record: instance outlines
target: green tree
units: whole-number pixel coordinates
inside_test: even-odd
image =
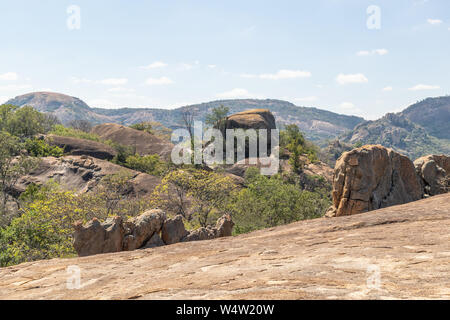
[[[23,152],[23,146],[17,137],[13,136],[6,132],[0,132],[0,190],[2,195],[1,208],[0,208],[3,213],[5,211],[8,198],[8,194],[14,187],[20,177],[27,174],[39,165],[39,159],[27,157]]]
[[[151,123],[149,122],[142,122],[131,125],[130,128],[138,130],[147,132],[153,134],[153,128]]]
[[[246,174],[246,187],[234,194],[233,200],[229,202],[235,224],[235,233],[244,233],[260,229],[267,228],[290,223],[295,221],[314,218],[322,216],[329,205],[329,201],[326,195],[316,192],[302,191],[298,186],[287,183],[281,178],[277,176],[269,177],[261,175],[258,173],[256,168],[249,168]]]
[[[206,116],[206,124],[211,126],[216,129],[223,130],[227,116],[229,112],[229,108],[222,105],[218,106],[220,107],[213,108],[211,113]]]
[[[301,156],[305,156],[312,162],[318,161],[318,151],[316,147],[311,143],[306,140],[297,125],[291,124],[292,125],[287,125],[285,129],[280,132],[280,146],[282,150],[286,150],[290,153],[289,160],[294,172],[299,172],[304,168],[305,162],[301,158]]]
[[[24,144],[24,146],[27,151],[31,156],[38,157],[48,157],[46,156],[61,157],[64,153],[63,149],[57,146],[51,146],[44,141],[46,140],[40,139],[27,139]]]
[[[163,179],[161,184],[155,189],[154,194],[155,204],[159,207],[163,208],[172,213],[176,214],[180,214],[189,221],[193,219],[200,226],[205,227],[221,214],[225,213],[226,204],[236,186],[229,177],[222,175],[218,173],[195,169],[178,169],[167,174]]]
[[[136,155],[128,156],[125,162],[125,166],[131,169],[135,170],[149,174],[158,176],[163,172],[164,168],[164,162],[160,160],[160,156],[156,154],[152,155],[141,156],[137,154]]]

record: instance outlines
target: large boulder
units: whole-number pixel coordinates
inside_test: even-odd
[[[216,237],[227,237],[232,235],[232,230],[234,226],[234,222],[232,220],[231,216],[226,214],[218,219],[215,227],[216,233]]]
[[[189,234],[186,230],[183,222],[183,218],[181,215],[177,215],[175,218],[166,220],[162,228],[162,239],[166,245],[174,244],[181,241],[185,237]]]
[[[140,248],[148,242],[154,235],[159,233],[166,219],[166,215],[163,211],[158,209],[153,209],[155,210],[150,210],[135,218],[127,222],[125,229],[126,234],[124,238],[123,245],[123,251],[129,251],[134,250]]]
[[[379,145],[367,145],[345,153],[337,160],[334,172],[332,198],[333,196],[333,205],[327,213],[327,216],[339,216],[355,214],[418,200],[424,196],[419,178],[416,174],[413,163],[406,157],[392,150]]]
[[[73,245],[79,256],[86,256],[104,253],[117,252],[122,250],[122,245],[124,230],[121,217],[116,217],[112,218],[108,218],[104,223],[100,223],[100,221],[95,218],[83,226],[81,222],[76,223],[74,226],[75,231],[74,234],[74,241]]]
[[[238,128],[247,129],[276,129],[275,119],[272,113],[267,109],[253,109],[241,112],[228,116],[226,120],[226,129],[240,129]]]
[[[440,194],[450,192],[450,157],[445,155],[429,155],[420,158],[414,161],[415,168],[417,173],[421,179],[423,184],[424,189],[424,193],[428,196],[432,196]]]
[[[96,125],[91,131],[93,133],[105,140],[110,140],[121,145],[133,147],[138,154],[143,155],[157,154],[164,159],[169,159],[174,144],[165,141],[148,132],[134,129],[122,125],[111,123]]]
[[[267,109],[252,109],[245,111],[241,112],[228,116],[225,123],[223,135],[226,140],[227,134],[226,130],[233,129],[242,129],[246,130],[251,129],[257,130],[262,129],[267,129],[267,154],[259,154],[259,150],[257,155],[258,157],[270,155],[271,151],[271,130],[276,128],[275,118],[271,112]],[[251,156],[249,151],[251,150],[248,145],[248,142],[246,142],[245,151],[245,156],[246,158]],[[259,138],[258,140],[258,146],[259,144]]]
[[[112,160],[117,153],[114,149],[109,146],[99,142],[83,139],[76,138],[72,137],[60,136],[50,134],[45,137],[45,141],[50,145],[59,147],[63,149],[65,154],[76,155],[82,155],[91,156],[95,158],[106,160]]]

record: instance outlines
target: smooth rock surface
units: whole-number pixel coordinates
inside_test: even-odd
[[[45,137],[45,141],[50,145],[57,146],[63,149],[65,154],[76,155],[82,155],[89,156],[100,159],[105,160],[112,160],[117,153],[114,149],[107,145],[99,142],[83,139],[71,137],[61,136],[50,134]]]
[[[0,269],[0,299],[280,299],[450,299],[450,193],[419,201],[352,216],[304,221],[238,236],[205,241],[189,242],[149,249],[115,253],[79,258],[38,261]],[[79,266],[81,273],[81,287],[76,290],[67,290],[68,266]]]
[[[147,132],[138,130],[114,123],[104,123],[106,124],[101,124],[94,127],[91,132],[99,136],[105,140],[110,140],[116,143],[126,146],[133,147],[138,154],[143,155],[157,154],[161,157],[167,160],[170,156],[173,147],[172,143],[164,141],[154,135]]]

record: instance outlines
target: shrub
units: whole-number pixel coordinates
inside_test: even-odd
[[[63,149],[57,146],[51,146],[41,139],[27,139],[25,142],[25,147],[28,153],[33,156],[36,157],[45,157],[49,156],[60,157],[64,154]]]
[[[158,176],[163,172],[164,166],[163,168],[164,163],[160,159],[159,155],[156,154],[154,155],[141,156],[137,154],[136,155],[128,156],[125,161],[125,166],[131,169],[149,174]]]
[[[203,170],[193,169],[179,169],[169,173],[163,178],[162,182],[155,190],[153,196],[156,205],[166,210],[170,213],[183,215],[192,225],[196,225],[204,227],[215,222],[218,216],[226,212],[226,204],[231,199],[230,195],[236,187],[230,178],[220,174]]]
[[[95,141],[100,142],[102,142],[100,137],[98,135],[91,133],[85,132],[81,130],[69,127],[66,127],[62,125],[55,125],[53,129],[50,133],[53,134],[60,136],[64,136],[77,138]]]
[[[128,178],[124,173],[105,177],[100,186],[94,192],[86,194],[77,194],[71,191],[64,190],[56,183],[52,181],[41,187],[31,184],[20,198],[22,206],[20,216],[13,219],[9,225],[0,229],[0,267],[36,260],[74,256],[76,254],[73,247],[73,224],[77,221],[86,222],[95,217],[102,221],[111,215],[119,215],[125,218],[138,215],[151,207],[149,199],[127,196]]]
[[[139,122],[141,123],[137,123],[130,126],[130,128],[137,129],[135,130],[144,131],[153,134],[152,125],[150,122]]]
[[[302,191],[298,186],[284,182],[279,176],[268,177],[259,174],[250,169],[246,176],[246,187],[235,194],[233,201],[230,202],[230,210],[233,214],[233,219],[236,223],[235,230],[235,234],[244,233],[260,229],[272,227],[289,223],[300,220],[316,218],[322,216],[329,205],[329,200],[326,195],[316,192]]]

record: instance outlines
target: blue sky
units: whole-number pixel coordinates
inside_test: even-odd
[[[372,120],[388,112],[396,112],[425,97],[450,94],[450,2],[446,0],[357,0],[273,1],[255,0],[199,1],[52,0],[32,1],[0,1],[0,23],[0,102],[21,94],[34,91],[56,91],[81,98],[92,107],[156,107],[169,108],[189,104],[229,98],[273,98],[287,100],[302,106],[312,106],[344,114],[356,114]],[[366,13],[371,4],[380,8],[380,29],[368,29],[367,22],[374,12]],[[69,28],[67,22],[77,12],[67,10],[73,4],[80,9],[80,29]]]

